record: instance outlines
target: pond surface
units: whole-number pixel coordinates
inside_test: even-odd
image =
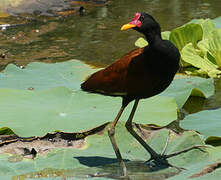
[[[221,8],[221,0],[135,0],[111,0],[107,4],[101,3],[85,3],[72,1],[73,8],[83,5],[87,12],[82,16],[77,13],[67,16],[55,16],[49,13],[53,10],[56,10],[56,4],[49,3],[47,11],[44,6],[37,6],[36,10],[32,7],[32,14],[28,14],[30,9],[25,12],[25,7],[22,13],[0,19],[0,24],[20,24],[19,26],[15,26],[8,29],[0,31],[0,54],[4,55],[0,60],[0,69],[3,70],[8,63],[14,63],[21,66],[25,65],[32,61],[55,62],[73,59],[78,59],[90,64],[98,66],[105,66],[113,62],[129,51],[135,48],[134,43],[137,38],[142,35],[132,30],[124,32],[120,31],[120,27],[124,24],[129,22],[133,16],[135,12],[140,12],[144,11],[153,15],[161,25],[163,31],[170,30],[191,20],[197,18],[214,18],[221,15],[220,6]],[[219,107],[220,103],[217,99],[219,97],[220,88],[218,88],[215,98],[208,100],[210,102],[199,102],[204,104],[202,107],[197,105],[198,108],[210,108]],[[61,0],[56,0],[58,12],[61,8],[57,5],[61,4]],[[10,13],[13,13],[13,7],[10,5]],[[14,13],[18,12],[18,8],[14,7]],[[50,16],[45,16],[46,12]],[[27,6],[18,6],[22,8]],[[22,0],[17,1],[21,3]],[[216,102],[214,105],[214,99]]]
[[[66,17],[53,17],[33,15],[26,15],[15,17],[10,17],[0,21],[17,24],[20,23],[25,23],[26,25],[10,29],[0,34],[0,50],[4,52],[9,59],[0,63],[2,65],[9,61],[17,63],[20,65],[25,64],[30,61],[62,61],[74,58],[82,60],[90,64],[104,66],[113,62],[127,52],[135,48],[134,43],[137,38],[142,35],[131,30],[126,32],[120,31],[120,27],[131,20],[135,12],[140,12],[144,11],[153,15],[160,23],[163,31],[170,30],[187,22],[195,18],[214,18],[221,15],[220,6],[221,8],[221,0],[187,0],[183,1],[177,0],[123,0],[117,1],[111,0],[107,5],[103,4],[93,4],[87,3],[82,5],[86,8],[86,12],[84,16],[80,16],[77,14]],[[14,11],[11,7],[10,12]],[[15,12],[18,11],[15,7]]]

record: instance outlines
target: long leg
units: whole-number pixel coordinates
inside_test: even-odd
[[[126,125],[125,125],[128,131],[142,146],[150,153],[151,157],[151,159],[159,159],[160,157],[145,141],[135,132],[132,126],[132,120],[134,116],[137,106],[139,102],[139,99],[136,99],[131,112],[129,117],[126,123]]]
[[[118,121],[126,106],[124,105],[123,104],[119,111],[116,117],[112,123],[111,124],[108,130],[108,134],[110,138],[110,140],[112,144],[114,150],[118,160],[122,168],[123,174],[125,176],[127,176],[127,172],[126,167],[121,155],[119,148],[118,148],[114,134],[115,134],[115,127]]]
[[[187,152],[193,149],[198,149],[206,146],[199,145],[193,146],[185,149],[181,151],[177,152],[167,155],[161,154],[163,155],[158,154],[142,139],[134,130],[132,126],[132,120],[134,116],[139,100],[140,99],[136,99],[131,112],[129,117],[126,123],[126,127],[129,132],[144,148],[149,152],[151,156],[150,160],[154,159],[155,160],[161,163],[165,163],[170,166],[174,167],[176,167],[168,163],[166,159],[180,154],[183,153]],[[164,149],[163,151],[165,151]]]

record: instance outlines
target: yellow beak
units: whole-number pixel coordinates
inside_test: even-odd
[[[122,26],[121,29],[123,31],[128,30],[126,29],[130,29],[137,26],[133,24],[126,24]]]

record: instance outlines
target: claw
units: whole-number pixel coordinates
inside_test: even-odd
[[[171,132],[169,131],[168,137],[166,143],[162,152],[161,153],[162,157],[165,153],[169,143],[170,137]]]
[[[172,157],[175,156],[179,155],[179,154],[187,152],[194,149],[199,149],[203,151],[201,148],[204,148],[209,146],[203,145],[196,145],[191,147],[190,147],[178,152],[175,152],[168,155],[160,154],[156,156],[151,156],[151,157],[147,162],[146,160],[146,164],[148,164],[148,165],[152,170],[156,170],[168,167],[173,167],[179,170],[179,171],[186,170],[185,168],[175,166],[169,163],[167,159]],[[163,153],[165,151],[164,149]]]

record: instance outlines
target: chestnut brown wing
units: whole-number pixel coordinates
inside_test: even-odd
[[[81,88],[85,91],[86,91],[94,93],[100,93],[105,95],[114,96],[123,96],[127,94],[127,79],[128,67],[130,63],[133,58],[139,55],[143,52],[143,48],[139,48],[141,49],[136,49],[130,52],[104,69],[101,70],[91,75],[85,82],[81,84]]]

